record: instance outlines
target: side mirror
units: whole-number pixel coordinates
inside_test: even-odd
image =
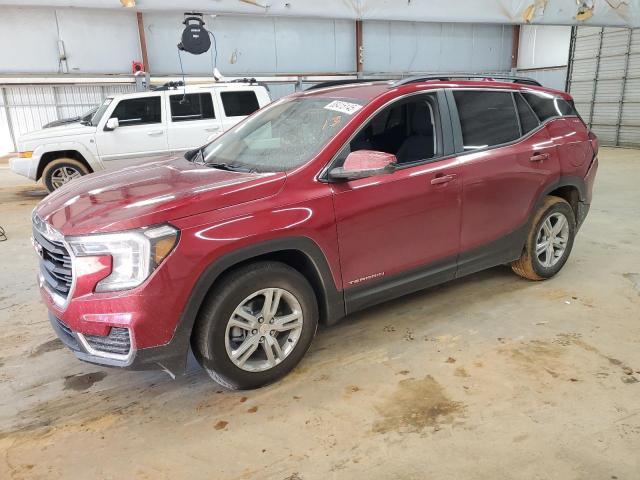
[[[104,130],[108,131],[112,131],[119,127],[119,121],[117,117],[113,117],[108,119],[104,128]]]
[[[329,178],[333,180],[353,180],[383,174],[394,173],[397,162],[395,155],[383,152],[367,150],[360,150],[350,153],[346,158],[343,166],[332,169],[329,173]]]

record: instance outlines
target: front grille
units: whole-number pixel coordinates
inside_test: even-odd
[[[103,352],[121,355],[126,355],[129,353],[131,346],[129,331],[127,328],[116,327],[112,327],[108,336],[84,335],[87,342],[92,348],[98,351]]]
[[[51,240],[46,238],[38,231],[34,229],[33,234],[34,241],[42,248],[38,248],[40,255],[40,270],[45,283],[54,292],[66,299],[69,294],[72,283],[72,273],[71,258],[63,243]]]

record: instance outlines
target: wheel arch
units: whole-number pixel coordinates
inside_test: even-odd
[[[206,267],[196,282],[179,320],[172,338],[169,343],[159,348],[154,348],[163,358],[162,367],[174,373],[184,371],[193,328],[207,296],[224,276],[236,268],[256,261],[271,260],[279,261],[288,265],[302,273],[310,282],[317,296],[321,323],[333,324],[345,315],[344,298],[342,292],[337,289],[327,261],[319,246],[308,237],[287,237],[263,242],[239,249],[216,259]],[[145,363],[157,363],[155,355],[145,359]]]
[[[55,150],[43,153],[38,164],[38,167],[36,175],[36,181],[40,180],[47,164],[59,158],[71,158],[80,162],[88,169],[89,173],[93,173],[95,171],[84,156],[78,150],[71,149],[67,150]]]
[[[579,204],[585,200],[585,188],[584,179],[580,177],[567,176],[563,176],[555,183],[545,189],[538,200],[536,207],[533,213],[537,210],[547,196],[557,196],[567,201],[570,205],[575,215],[575,218],[578,219],[579,213]]]

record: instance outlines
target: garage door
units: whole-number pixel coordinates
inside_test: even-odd
[[[578,112],[598,136],[602,144],[611,145],[640,147],[640,29],[587,27],[574,27],[573,31],[570,56],[568,82],[569,91],[574,98]]]

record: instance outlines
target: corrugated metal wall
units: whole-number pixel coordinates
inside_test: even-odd
[[[640,147],[640,29],[585,27],[576,27],[572,35],[572,44],[568,86],[580,114],[598,136],[602,144],[611,145]]]
[[[36,85],[0,87],[0,119],[4,118],[8,129],[13,138],[8,139],[10,147],[15,147],[14,141],[23,134],[40,128],[47,123],[62,118],[72,117],[83,113],[101,102],[106,96],[119,93],[133,92],[135,89],[133,84],[105,85]]]

